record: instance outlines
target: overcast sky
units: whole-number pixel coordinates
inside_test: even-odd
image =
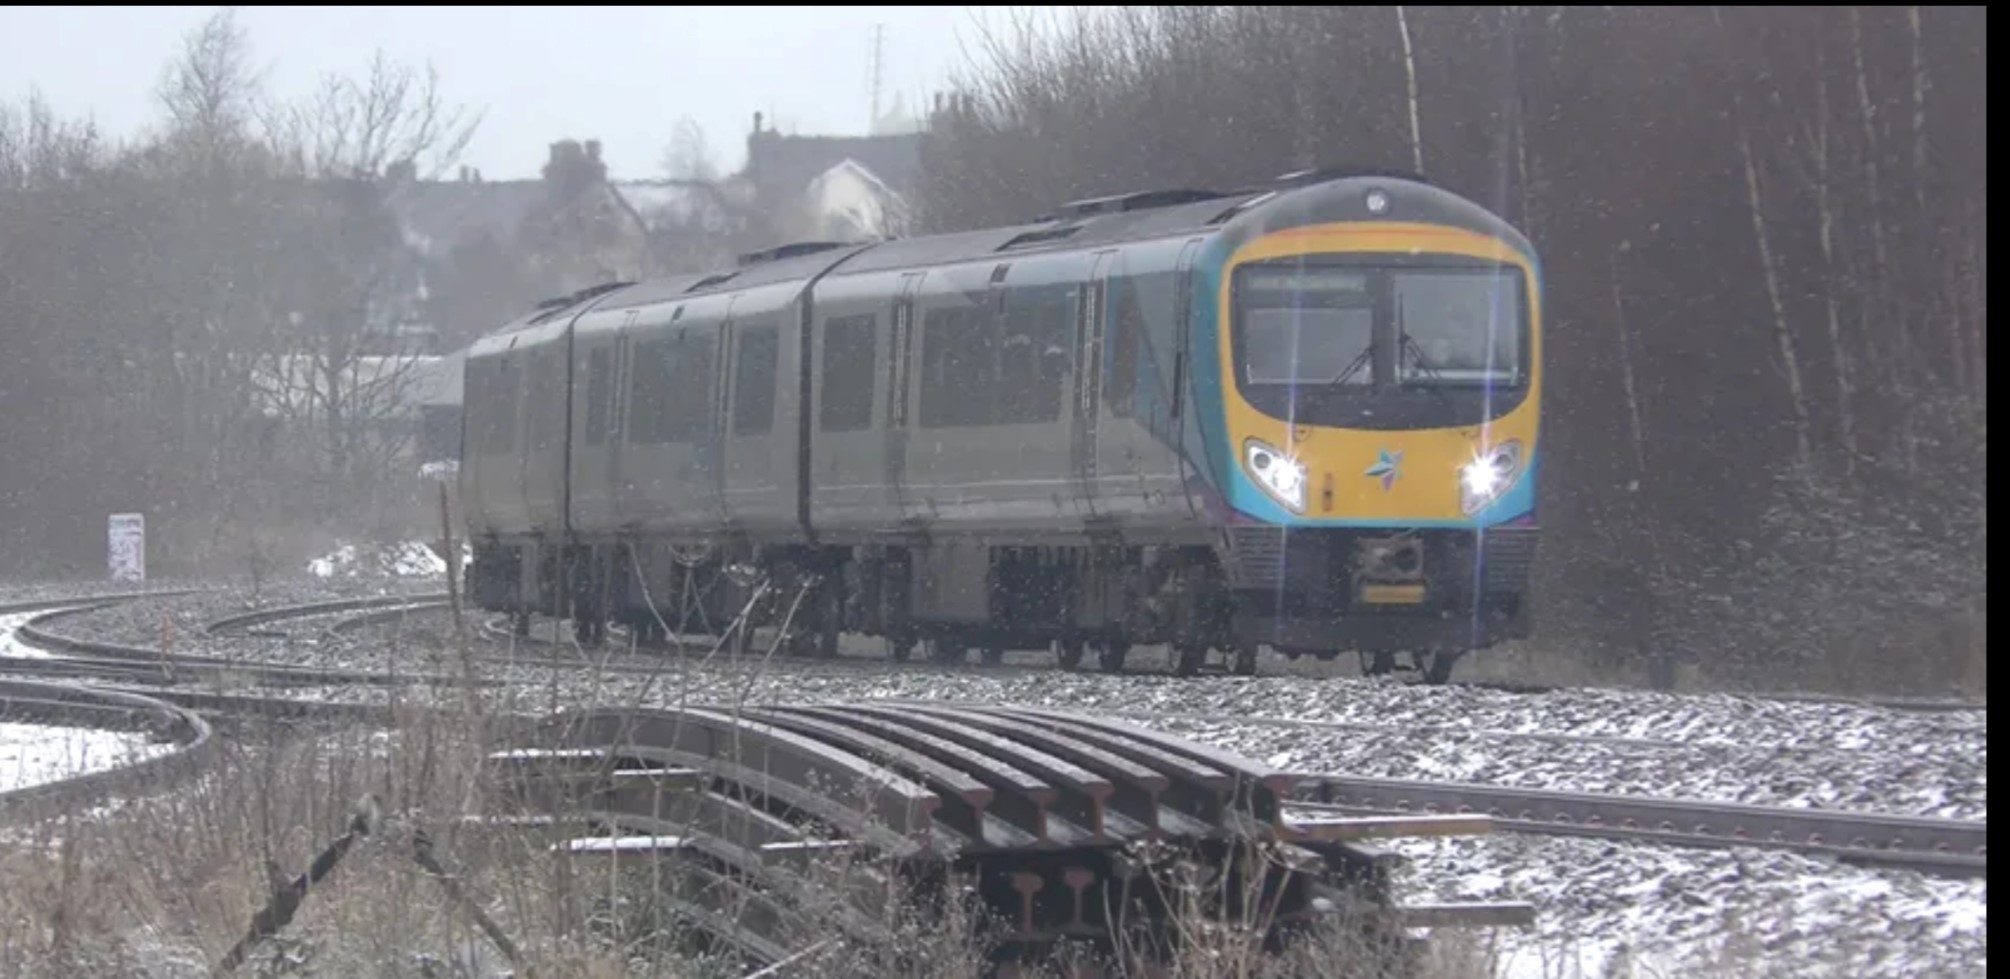
[[[657,177],[674,122],[687,113],[702,126],[715,164],[738,170],[754,111],[785,131],[857,135],[868,128],[873,24],[884,23],[883,106],[901,93],[910,108],[926,103],[948,73],[981,56],[978,24],[1007,25],[1010,7],[739,7],[246,7],[237,13],[270,89],[279,97],[303,96],[324,72],[360,73],[379,46],[395,59],[438,68],[444,98],[486,112],[463,160],[489,179],[535,178],[554,140],[598,138],[615,177]],[[12,7],[0,8],[0,103],[19,108],[35,88],[65,117],[90,116],[112,138],[133,137],[162,118],[155,86],[184,38],[218,7]]]

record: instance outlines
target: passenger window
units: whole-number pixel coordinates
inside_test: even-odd
[[[981,425],[990,413],[991,385],[995,361],[985,312],[974,308],[935,310],[924,316],[919,423],[924,428],[955,427]]]
[[[733,433],[736,437],[768,434],[772,427],[776,396],[778,350],[778,327],[770,324],[735,327],[738,338],[738,354],[735,366]]]
[[[871,427],[876,363],[876,314],[863,314],[831,319],[825,323],[820,376],[821,389],[819,399],[820,429],[825,432],[859,431]]]
[[[1061,391],[1071,357],[1068,347],[1070,304],[1062,292],[1034,303],[1008,309],[1001,319],[1003,335],[996,387],[998,402],[990,424],[1045,424],[1059,419],[1061,408]]]

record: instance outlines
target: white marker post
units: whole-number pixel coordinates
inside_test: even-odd
[[[108,517],[108,568],[111,581],[119,583],[139,583],[145,581],[145,526],[143,514],[113,514]]]

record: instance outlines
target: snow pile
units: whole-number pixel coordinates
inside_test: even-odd
[[[310,562],[308,572],[320,578],[394,577],[399,578],[428,577],[443,577],[447,572],[446,562],[425,542],[407,541],[392,545],[378,544],[357,545],[345,543],[329,554]],[[463,565],[472,558],[463,547]]]

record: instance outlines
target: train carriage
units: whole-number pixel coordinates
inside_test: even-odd
[[[1459,196],[1400,175],[1319,173],[1232,195],[1174,190],[1080,202],[1030,225],[886,242],[789,246],[712,274],[605,288],[480,343],[468,359],[468,438],[477,455],[462,470],[484,607],[573,615],[589,640],[609,616],[651,633],[735,619],[764,582],[807,600],[775,604],[810,647],[830,652],[840,631],[886,636],[899,657],[925,640],[939,657],[1053,646],[1070,668],[1092,647],[1112,670],[1134,643],[1171,644],[1178,673],[1193,673],[1218,649],[1238,672],[1252,672],[1261,645],[1292,655],[1363,651],[1379,669],[1403,651],[1439,681],[1459,654],[1527,633],[1541,380],[1540,278],[1535,252],[1507,223]],[[563,449],[519,448],[520,471],[488,458],[506,416],[545,417],[559,404],[568,410]],[[509,361],[532,373],[511,388],[496,365]],[[556,524],[547,505],[554,482],[564,503]]]

